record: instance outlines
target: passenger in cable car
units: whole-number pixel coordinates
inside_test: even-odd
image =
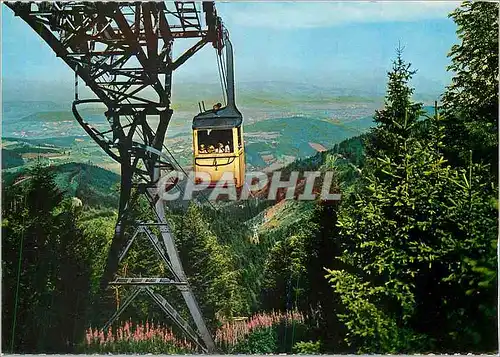
[[[221,109],[222,105],[221,103],[216,103],[215,105],[214,103],[213,110],[215,112],[216,112]]]
[[[210,153],[210,154],[215,152],[215,149],[213,145],[210,145],[208,148],[208,153]]]
[[[225,152],[224,147],[224,146],[220,141],[218,144],[218,151],[219,153],[223,153]]]
[[[229,143],[230,144],[228,140],[227,143],[225,147],[225,151],[226,153],[230,153],[231,151],[230,147]]]
[[[202,154],[206,154],[207,152],[207,151],[204,144],[201,144],[199,149],[199,153]]]

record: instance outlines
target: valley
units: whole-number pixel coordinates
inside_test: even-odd
[[[372,124],[371,115],[381,104],[380,97],[371,98],[346,92],[333,91],[333,95],[325,95],[323,89],[312,86],[290,86],[268,84],[257,90],[253,84],[242,88],[240,110],[244,117],[244,128],[248,170],[275,169],[329,148],[345,139],[365,132]],[[3,169],[13,170],[38,159],[51,164],[76,163],[91,163],[118,173],[120,167],[102,151],[86,134],[73,117],[70,103],[8,101],[3,103],[3,120],[2,137]],[[180,86],[178,92],[174,93],[173,103],[174,115],[170,123],[165,144],[184,168],[190,170],[192,150],[191,121],[197,110],[188,95],[193,89],[190,85]],[[82,113],[86,121],[98,129],[106,130],[109,126],[104,117],[104,107],[93,106],[84,108]],[[201,96],[218,101],[209,95],[209,87],[201,86]]]

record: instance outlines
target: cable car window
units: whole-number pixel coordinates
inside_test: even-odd
[[[233,153],[233,142],[232,129],[219,130],[215,130],[198,130],[198,151],[200,154],[215,153]]]
[[[238,149],[241,149],[242,147],[243,141],[241,129],[241,127],[240,125],[237,129],[238,145]]]

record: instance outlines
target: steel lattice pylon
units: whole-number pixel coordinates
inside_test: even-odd
[[[155,187],[160,178],[160,170],[178,170],[175,160],[163,151],[166,131],[173,113],[170,107],[170,98],[173,72],[207,43],[211,43],[221,53],[223,45],[223,28],[213,2],[203,2],[203,19],[194,2],[166,2],[6,2],[7,6],[32,27],[62,60],[75,71],[75,99],[72,109],[77,120],[82,127],[105,152],[121,165],[121,188],[118,219],[101,285],[101,293],[109,284],[133,287],[133,291],[104,327],[108,327],[141,291],[149,295],[177,325],[205,351],[214,351],[214,344],[188,282],[176,249],[173,236],[166,220],[164,202],[158,198]],[[137,234],[144,233],[172,274],[172,278],[117,278],[113,281],[120,261],[126,254]],[[157,222],[136,222],[135,233],[128,241],[125,236],[124,217],[128,214],[133,182],[139,182],[137,191],[146,194]],[[158,285],[174,285],[180,290],[196,326],[196,331],[180,316],[172,305],[151,287]],[[86,103],[103,103],[106,107],[105,116],[109,125],[109,131],[99,131],[88,124],[78,111],[78,105]],[[171,57],[174,40],[183,38],[199,38],[198,42],[175,60]],[[78,76],[82,79],[97,97],[93,99],[78,99]],[[154,235],[150,225],[158,226],[161,237]]]

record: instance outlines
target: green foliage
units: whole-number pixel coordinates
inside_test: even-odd
[[[114,232],[115,226],[118,216],[115,211],[108,212],[98,211],[93,214],[87,211],[88,212],[82,212],[82,217],[79,221],[78,225],[83,232],[86,239],[89,258],[92,260],[91,269],[91,291],[94,299],[99,299],[100,297],[96,295],[98,292],[100,278],[104,268],[109,248]]]
[[[312,341],[300,341],[295,344],[293,348],[293,353],[298,354],[319,354],[321,349],[321,342],[319,341],[314,342]]]
[[[246,339],[236,345],[231,349],[230,353],[247,354],[267,354],[276,353],[278,346],[278,338],[276,330],[274,327],[263,327],[252,331]]]
[[[59,190],[69,197],[75,196],[81,199],[86,207],[91,206],[95,208],[116,208],[118,204],[118,191],[114,188],[120,179],[117,174],[94,165],[71,162],[59,165],[50,166],[46,169],[52,171],[55,182]],[[29,167],[20,167],[16,172],[2,172],[2,178],[3,184],[9,186],[13,184],[15,180],[24,177],[29,177]],[[39,164],[43,160],[37,160]]]
[[[443,102],[447,120],[445,120],[448,144],[446,152],[452,163],[466,166],[469,159],[468,155],[469,150],[473,150],[473,158],[475,162],[482,161],[490,164],[492,173],[497,173],[498,163],[498,22],[499,3],[495,2],[464,1],[450,16],[457,25],[457,34],[460,42],[452,47],[449,56],[452,62],[448,69],[453,72],[454,76],[443,97]]]
[[[75,163],[68,163],[54,167],[57,173],[56,181],[59,188],[69,194],[81,198],[85,205],[97,207],[108,207],[116,208],[118,204],[118,192],[112,188],[119,182],[119,175],[94,165]]]
[[[311,231],[315,229],[312,219],[314,211],[314,202],[305,202],[283,201],[278,205],[271,208],[266,214],[260,234],[260,241],[268,244],[268,249],[266,253],[266,260],[263,267],[264,274],[277,274],[274,276],[270,275],[266,277],[271,281],[276,281],[280,280],[286,276],[286,281],[290,278],[289,274],[293,272],[296,277],[304,272],[303,263],[303,249],[304,243]],[[277,306],[267,305],[270,309],[284,309]],[[267,286],[271,288],[275,283],[268,283]],[[280,276],[281,272],[286,275]]]
[[[337,202],[285,202],[273,207],[267,201],[220,206],[218,211],[192,205],[188,210],[169,213],[181,261],[211,330],[234,317],[261,309],[286,311],[294,307],[307,317],[304,325],[286,322],[266,327],[249,324],[248,336],[229,349],[234,353],[271,353],[288,352],[303,353],[336,352],[391,353],[438,352],[490,352],[496,349],[497,218],[498,114],[498,4],[466,1],[451,16],[458,26],[459,43],[450,50],[454,80],[443,95],[444,111],[424,119],[422,104],[412,101],[413,90],[409,84],[415,72],[403,59],[399,48],[389,76],[384,109],[375,112],[376,128],[363,135],[340,142],[330,150],[294,162],[283,169],[286,177],[291,171],[335,170],[335,183],[342,194],[342,206]],[[57,153],[58,148],[23,146],[3,151],[3,168],[12,167],[4,176],[3,220],[2,227],[3,348],[8,350],[12,341],[16,352],[72,352],[89,323],[110,315],[89,309],[100,300],[99,287],[116,221],[117,191],[113,188],[120,177],[95,166],[71,163],[46,169],[37,165],[31,172],[21,168],[23,152]],[[301,118],[287,118],[256,123],[246,131],[279,131],[286,140],[275,143],[253,143],[256,148],[314,154],[308,142],[297,143]],[[154,249],[137,240],[120,270],[121,276],[168,276],[167,268],[156,260]],[[102,344],[93,339],[84,352],[125,352],[182,353],[186,348],[156,340]],[[329,145],[347,135],[347,130],[327,121],[313,120],[314,141]],[[150,309],[149,302],[136,300],[124,314],[137,320],[150,317],[163,322],[163,312]],[[151,219],[146,201],[133,201],[134,213],[126,219]],[[125,289],[110,292],[111,311],[127,296]],[[18,271],[20,279],[15,334],[11,342],[15,310]],[[170,289],[172,304],[182,306],[180,292]],[[83,200],[84,210],[74,209],[71,199],[75,195]],[[10,188],[16,178],[32,175],[31,179]],[[67,147],[74,145],[74,137],[57,139]],[[188,318],[186,307],[179,312]]]
[[[359,353],[407,353],[411,351],[420,351],[425,350],[426,336],[419,336],[406,327],[399,326],[397,322],[398,317],[387,314],[380,307],[389,294],[393,294],[400,299],[406,299],[405,294],[385,286],[373,286],[368,282],[364,282],[355,275],[345,271],[327,270],[330,282],[333,286],[336,293],[341,296],[341,301],[344,306],[344,311],[338,315],[340,320],[347,327],[346,339],[349,346],[354,346]],[[405,301],[405,305],[409,303]]]
[[[390,144],[381,147],[372,146],[363,169],[362,182],[356,193],[344,201],[338,218],[339,238],[342,253],[338,258],[346,267],[329,270],[327,276],[341,302],[342,307],[337,314],[347,329],[345,341],[359,352],[370,353],[407,353],[429,349],[443,351],[488,350],[493,348],[494,315],[492,314],[494,290],[491,285],[496,267],[494,239],[497,235],[497,213],[490,200],[498,194],[496,188],[488,182],[487,167],[470,163],[468,170],[451,168],[443,158],[443,149],[446,139],[441,117],[438,113],[426,120],[427,136],[420,136],[411,110],[393,112],[405,117],[386,117],[375,133],[391,140]],[[402,90],[398,93],[405,98],[391,102],[411,104],[406,98],[409,90]],[[389,75],[389,96],[395,79]]]
[[[78,213],[74,210],[71,199],[65,199],[56,186],[53,172],[37,164],[29,173],[32,178],[24,185],[5,188],[3,200],[2,243],[2,287],[3,293],[2,336],[3,350],[10,350],[13,345],[13,352],[70,352],[83,333],[89,300],[91,267],[92,262],[88,253],[85,237],[77,222]]]
[[[368,157],[387,155],[389,157],[398,150],[396,136],[408,137],[411,133],[411,129],[417,122],[422,112],[422,104],[413,102],[411,98],[414,89],[409,86],[409,82],[417,71],[411,70],[411,64],[404,61],[402,57],[403,48],[399,47],[394,61],[392,70],[388,74],[388,83],[384,109],[376,111],[374,119],[377,126],[371,129],[370,134],[367,138],[367,144],[366,148]]]
[[[336,153],[340,154],[347,159],[353,164],[358,167],[362,167],[364,163],[364,157],[365,149],[363,143],[366,139],[368,135],[365,134],[358,136],[347,139],[338,144],[335,145],[332,151]]]
[[[305,281],[307,252],[305,250],[305,241],[308,237],[303,234],[290,236],[283,240],[276,242],[274,246],[269,252],[268,258],[266,262],[264,273],[265,278],[263,286],[263,299],[265,307],[284,310],[291,308],[294,301],[300,298],[303,292],[299,287],[299,283],[302,277],[302,287]]]
[[[25,163],[22,157],[19,153],[12,150],[4,149],[3,148],[1,153],[2,157],[2,169],[7,169],[15,167],[21,166]]]
[[[200,304],[205,317],[211,326],[215,326],[217,321],[235,316],[245,309],[242,293],[238,284],[239,272],[235,268],[234,260],[228,246],[219,243],[217,238],[210,229],[208,223],[204,220],[199,208],[191,204],[184,214],[176,219],[175,230],[177,241],[177,245],[181,259],[184,263],[184,268]]]
[[[254,321],[255,325],[246,333],[244,337],[239,339],[232,343],[221,345],[222,350],[227,353],[259,354],[268,353],[292,353],[295,339],[301,340],[307,338],[309,330],[308,326],[301,321],[303,318],[296,315],[294,319],[290,313],[280,317],[280,321],[275,321],[271,324],[260,321]],[[235,326],[235,332],[242,329]],[[267,317],[260,315],[265,318]]]
[[[225,245],[231,253],[235,268],[238,272],[238,284],[240,287],[242,297],[245,302],[240,313],[246,315],[251,314],[259,309],[259,295],[261,287],[263,271],[266,257],[271,244],[262,236],[258,230],[258,226],[260,225],[264,209],[270,205],[269,201],[246,200],[248,201],[231,203],[224,205],[220,205],[217,210],[205,207],[200,211],[203,216],[203,220],[209,225],[210,229],[217,237],[219,244]],[[257,237],[257,241],[253,241],[254,237]]]
[[[308,334],[309,338],[320,339],[325,342],[323,347],[327,351],[344,352],[344,342],[340,336],[343,329],[336,316],[332,311],[336,311],[338,304],[331,292],[331,288],[325,279],[323,267],[331,265],[331,257],[340,254],[335,236],[336,211],[338,207],[338,202],[289,202],[288,206],[289,214],[285,214],[287,210],[287,206],[276,212],[273,217],[277,223],[265,236],[272,236],[275,242],[268,254],[264,271],[265,275],[261,298],[263,309],[290,309],[294,307],[308,315],[307,324],[309,328]],[[291,352],[288,348],[285,352]]]

